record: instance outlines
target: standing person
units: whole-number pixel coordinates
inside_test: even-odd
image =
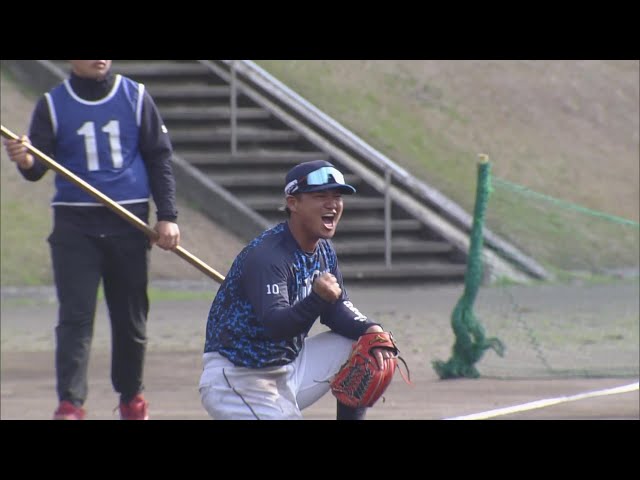
[[[112,60],[69,60],[72,70],[69,77],[42,97],[36,105],[31,120],[29,135],[17,140],[4,140],[7,153],[25,179],[37,182],[49,169],[34,159],[25,146],[29,143],[144,221],[148,222],[150,194],[157,206],[156,241],[152,240],[80,188],[58,174],[55,179],[55,192],[52,202],[54,219],[52,232],[48,238],[59,305],[55,361],[59,404],[53,419],[85,419],[84,405],[88,392],[87,374],[99,283],[102,281],[111,324],[112,340],[111,378],[114,389],[119,395],[120,419],[141,420],[148,418],[148,404],[143,395],[143,373],[147,340],[146,327],[149,305],[147,293],[149,250],[154,243],[166,251],[176,247],[180,240],[175,197],[175,181],[172,168],[172,145],[155,103],[142,85],[111,71]]]
[[[366,332],[382,332],[382,327],[368,319],[349,300],[338,265],[338,260],[331,242],[343,212],[343,194],[355,194],[355,189],[345,183],[343,175],[331,163],[322,160],[298,164],[286,174],[285,188],[287,220],[262,233],[240,252],[214,298],[208,317],[201,378],[199,385],[202,405],[213,419],[302,419],[301,411],[321,398],[330,388],[329,379],[336,374],[351,352],[353,342]],[[366,408],[352,408],[337,402],[337,420],[364,420]],[[331,330],[309,337],[308,333],[318,317]],[[378,349],[375,354],[380,369],[392,357],[389,351]]]

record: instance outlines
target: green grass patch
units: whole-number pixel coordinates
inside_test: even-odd
[[[192,291],[172,289],[160,288],[149,286],[147,291],[150,303],[162,301],[181,301],[204,300],[213,300],[215,293],[207,291]],[[104,293],[102,288],[100,288],[98,294],[98,301],[104,301]]]
[[[165,301],[182,301],[205,300],[213,301],[216,292],[204,291],[189,291],[181,290],[161,289],[153,287],[149,287],[148,292],[150,302]]]
[[[216,291],[190,291],[174,289],[159,288],[151,286],[148,289],[148,294],[149,300],[152,305],[157,302],[170,301],[213,301]],[[3,306],[10,307],[19,307],[58,304],[54,292],[52,296],[35,295],[32,297],[7,297],[2,300]],[[103,303],[105,299],[103,289],[101,285],[98,290],[97,301]]]
[[[147,292],[150,303],[166,301],[176,301],[213,300],[216,292],[206,291],[191,291],[178,289],[160,288],[152,286],[149,286]],[[98,291],[98,301],[104,301],[104,291],[101,285]]]

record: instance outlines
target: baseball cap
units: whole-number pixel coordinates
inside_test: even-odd
[[[352,194],[357,191],[354,187],[345,183],[344,176],[334,165],[327,161],[323,160],[318,160],[301,163],[292,168],[286,175],[284,193],[287,195],[292,195],[296,193],[307,193],[331,189],[338,189],[344,194]]]

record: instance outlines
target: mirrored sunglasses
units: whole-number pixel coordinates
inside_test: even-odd
[[[335,183],[345,185],[344,175],[334,167],[325,166],[311,172],[302,178],[291,181],[285,188],[285,193],[288,195],[292,194],[299,190],[299,188],[305,185],[312,186],[324,185],[329,183]],[[330,178],[333,178],[333,182],[330,181]]]

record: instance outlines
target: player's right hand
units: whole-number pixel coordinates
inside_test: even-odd
[[[313,285],[313,291],[317,294],[324,300],[331,303],[335,303],[340,298],[342,291],[338,282],[335,276],[329,272],[325,272],[314,280]]]
[[[9,156],[10,160],[17,164],[19,168],[26,170],[30,169],[34,163],[34,158],[29,152],[25,144],[31,145],[28,136],[23,135],[19,140],[9,139],[5,139],[4,142],[5,148]]]

